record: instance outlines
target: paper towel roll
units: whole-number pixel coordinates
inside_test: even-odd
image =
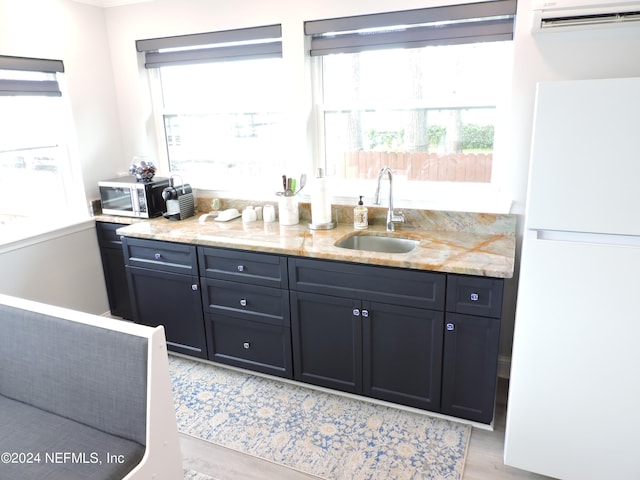
[[[331,199],[329,182],[327,177],[321,176],[315,178],[311,201],[311,207],[312,223],[318,225],[331,223]],[[322,175],[321,171],[318,175]]]

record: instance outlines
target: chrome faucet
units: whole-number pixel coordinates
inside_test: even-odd
[[[401,213],[395,214],[393,207],[393,179],[390,167],[386,166],[379,171],[377,178],[377,186],[375,194],[374,204],[379,205],[380,203],[380,187],[382,176],[386,173],[389,179],[389,195],[388,210],[386,220],[386,231],[395,231],[395,223],[401,222],[405,222],[405,216]]]

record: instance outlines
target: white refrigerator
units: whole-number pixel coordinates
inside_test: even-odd
[[[640,78],[542,83],[538,85],[515,327],[507,415],[504,459],[507,465],[566,480],[640,480]]]

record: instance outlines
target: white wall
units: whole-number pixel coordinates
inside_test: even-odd
[[[109,310],[94,222],[90,220],[83,224],[67,228],[53,235],[47,234],[40,238],[33,239],[25,245],[3,252],[0,256],[0,293],[96,314],[103,314]]]
[[[103,9],[80,4],[66,0],[0,0],[0,55],[59,59],[64,62],[65,76],[75,130],[70,152],[80,162],[87,199],[98,197],[97,180],[112,176],[114,160],[122,156],[111,64]],[[109,310],[96,241],[95,230],[90,222],[89,229],[71,236],[52,237],[0,254],[0,291],[6,293],[97,313]],[[48,205],[47,192],[32,192],[25,184],[25,194],[42,194],[42,208],[55,213],[55,206]]]
[[[113,175],[113,163],[122,156],[119,127],[114,97],[113,75],[103,9],[65,0],[0,0],[0,54],[5,55],[58,59],[64,62],[66,80],[76,134],[77,145],[72,145],[72,152],[80,160],[85,188],[88,198],[98,197],[97,181]]]

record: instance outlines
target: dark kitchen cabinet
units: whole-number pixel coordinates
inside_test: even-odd
[[[131,318],[140,323],[165,326],[168,348],[177,352],[233,366],[488,424],[493,420],[504,280],[492,278],[289,256],[235,249],[201,246],[127,237],[122,240],[121,258],[126,267],[126,281],[121,279],[119,285],[127,285],[132,307]],[[102,234],[100,246],[114,250],[120,240],[115,234],[115,227]]]
[[[352,393],[362,393],[362,323],[360,311],[360,302],[353,299],[291,291],[292,338],[294,361],[294,376],[296,380]]]
[[[288,378],[293,376],[287,272],[287,258],[282,256],[209,247],[199,247],[198,253],[203,291],[202,299],[205,316],[205,328],[207,337],[208,355],[210,360],[252,370]]]
[[[296,258],[288,260],[292,305],[292,333],[295,378],[302,381],[430,410],[438,410],[440,402],[443,314],[445,287],[445,274]]]
[[[493,418],[496,388],[503,287],[503,280],[490,278],[455,275],[448,275],[447,300],[447,310],[445,322],[442,393],[442,413],[483,423],[490,423]]]
[[[443,312],[395,305],[364,302],[362,311],[363,327],[363,382],[365,395],[405,405],[438,412],[440,407],[443,331]]]
[[[129,287],[133,308],[133,317],[136,322],[151,326],[164,325],[168,350],[207,359],[207,350],[197,265],[196,250],[194,246],[175,243],[124,237],[123,247]]]
[[[122,318],[131,320],[133,317],[132,309],[128,286],[121,238],[116,234],[116,230],[125,225],[117,223],[96,222],[96,228],[109,306],[111,314]]]

